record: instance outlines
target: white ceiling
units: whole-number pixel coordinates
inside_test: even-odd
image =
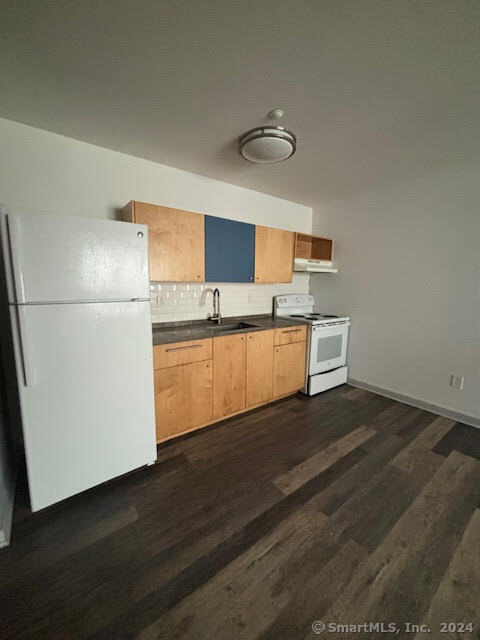
[[[89,142],[312,205],[325,200],[396,183],[480,160],[479,96],[480,92],[480,0],[237,0],[50,0],[1,0],[0,115]],[[288,113],[283,123],[298,134],[298,154],[283,164],[264,166],[251,165],[238,156],[236,140],[240,133],[264,121],[268,109],[284,106]]]

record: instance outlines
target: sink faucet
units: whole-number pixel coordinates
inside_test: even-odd
[[[209,319],[218,323],[216,324],[221,324],[220,300],[220,292],[218,288],[213,289],[213,313],[209,315]],[[209,291],[212,291],[210,288]]]

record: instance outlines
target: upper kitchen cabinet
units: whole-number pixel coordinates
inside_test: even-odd
[[[205,215],[205,281],[210,282],[253,282],[254,276],[255,252],[255,225]]]
[[[123,210],[123,220],[147,225],[149,236],[149,251],[150,281],[183,281],[192,282],[205,280],[205,215],[189,212],[167,207],[132,201]]]
[[[295,235],[293,232],[272,228],[260,226],[256,226],[255,231],[255,283],[270,283],[291,282],[292,278],[294,247],[294,241]]]

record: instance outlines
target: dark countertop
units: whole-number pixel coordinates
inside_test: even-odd
[[[222,318],[222,323],[220,329],[224,328],[226,330],[217,330],[217,323],[207,320],[182,321],[165,323],[154,323],[152,326],[153,338],[153,345],[163,344],[216,337],[223,335],[230,335],[285,327],[297,325],[305,325],[305,322],[292,319],[275,319],[270,315],[266,315],[239,316]],[[255,325],[253,326],[227,330],[226,325],[236,324],[241,323]]]

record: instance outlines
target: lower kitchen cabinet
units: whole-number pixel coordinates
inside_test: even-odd
[[[246,333],[220,336],[212,338],[154,345],[154,371],[156,426],[157,442],[161,442],[225,418],[268,403],[277,398],[294,393],[304,387],[306,346],[305,339],[305,327],[295,325]]]
[[[254,332],[247,334],[246,394],[246,408],[269,402],[273,396],[273,364],[274,330],[265,330],[267,331]]]
[[[156,426],[157,441],[165,440],[176,435],[212,421],[212,399],[213,369],[211,360],[198,362],[154,370]]]
[[[213,386],[213,418],[218,419],[245,409],[246,397],[246,378],[245,374],[246,360],[246,334],[235,334],[227,336],[218,337],[213,339],[213,365],[214,369]]]
[[[273,396],[278,397],[293,393],[304,387],[305,382],[306,350],[306,342],[295,342],[295,343],[279,345],[274,347],[274,353]]]

